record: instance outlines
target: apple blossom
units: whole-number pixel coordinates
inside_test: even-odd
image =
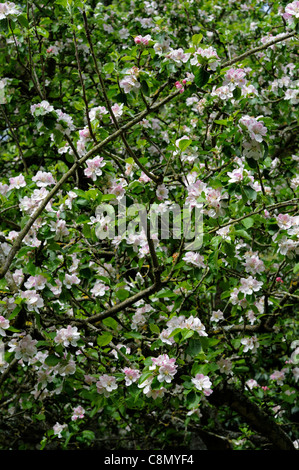
[[[205,268],[206,266],[204,262],[204,257],[198,253],[193,252],[189,251],[191,252],[186,252],[185,256],[182,259],[186,261],[188,263],[201,268]]]
[[[16,3],[10,2],[0,3],[0,20],[8,18],[11,16],[18,16],[22,13],[21,12],[18,8],[20,8],[14,4]]]
[[[139,370],[134,369],[127,367],[126,366],[123,370],[123,371],[125,375],[125,380],[126,386],[130,386],[131,384],[135,382],[139,379],[141,374],[140,374]]]
[[[6,336],[6,332],[4,330],[9,328],[10,325],[9,320],[5,319],[1,314],[0,317],[0,335],[2,336]]]
[[[76,421],[78,418],[83,419],[85,414],[85,411],[83,407],[79,405],[78,407],[73,408],[72,413],[73,413],[71,419],[73,420],[71,421]]]
[[[191,381],[194,385],[196,389],[204,392],[204,394],[208,395],[212,393],[211,386],[212,386],[212,382],[210,381],[209,377],[199,373],[200,374],[196,374],[195,377],[191,379]]]
[[[86,161],[87,167],[84,171],[85,175],[89,178],[90,178],[94,181],[96,181],[97,177],[102,175],[102,171],[101,169],[104,165],[105,167],[105,162],[103,162],[103,157],[98,156],[93,159],[90,159]]]
[[[54,435],[57,435],[58,438],[62,438],[62,434],[61,433],[67,428],[67,424],[65,424],[61,425],[60,423],[56,422],[56,423],[53,427]]]
[[[67,326],[69,327],[58,330],[54,340],[57,344],[61,344],[68,348],[69,345],[76,346],[77,346],[77,343],[80,337],[80,334],[77,327],[72,327],[69,325]]]
[[[30,358],[34,357],[37,352],[36,343],[37,345],[37,340],[33,339],[30,334],[25,334],[19,333],[21,334],[14,334],[12,339],[9,341],[8,346],[10,347],[8,351],[14,353],[16,359],[21,359],[27,363],[30,359]]]
[[[242,117],[239,121],[240,126],[241,125],[248,129],[247,130],[251,139],[257,141],[257,142],[261,142],[263,141],[263,137],[265,136],[267,132],[267,128],[264,126],[262,122],[257,120],[256,118],[247,115]]]
[[[195,447],[193,431],[200,421],[206,431],[200,435],[200,447],[239,449],[258,448],[291,450],[297,446],[295,388],[299,380],[296,308],[298,295],[299,218],[298,211],[298,67],[296,59],[299,2],[272,2],[268,6],[259,0],[215,2],[171,1],[86,2],[82,11],[78,2],[30,2],[28,11],[11,2],[0,3],[1,41],[0,82],[1,126],[0,193],[0,347],[1,418],[5,424],[0,443],[4,449],[83,449],[110,446],[113,450],[175,446]],[[185,223],[191,228],[201,227],[200,237],[189,240]],[[210,440],[217,416],[217,439]],[[227,440],[238,429],[238,438]]]

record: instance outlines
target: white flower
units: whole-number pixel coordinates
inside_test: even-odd
[[[6,332],[4,330],[9,328],[10,324],[9,325],[9,320],[5,319],[4,317],[0,315],[0,335],[2,336],[6,336]]]
[[[62,437],[61,433],[66,427],[67,429],[67,425],[66,424],[62,425],[57,422],[56,423],[53,427],[54,435],[57,435],[58,438],[61,438]]]
[[[241,278],[241,284],[240,291],[244,293],[245,294],[251,294],[260,290],[263,285],[263,282],[258,281],[254,278],[251,276],[247,277],[249,278]]]
[[[67,347],[71,344],[73,346],[77,346],[77,342],[80,338],[80,334],[77,327],[72,327],[69,325],[67,326],[69,327],[58,330],[54,340],[57,344],[61,344]]]
[[[104,296],[106,291],[110,290],[109,289],[109,287],[104,284],[100,282],[97,282],[91,290],[90,292],[95,296]]]
[[[168,196],[168,192],[169,192],[165,185],[166,184],[161,184],[163,185],[158,185],[156,192],[157,198],[160,200],[166,199]]]
[[[223,312],[220,310],[216,310],[218,311],[214,311],[213,310],[212,315],[210,320],[214,322],[219,322],[219,321],[224,319]]]
[[[252,337],[242,338],[241,340],[241,344],[244,345],[244,352],[247,352],[251,350],[252,352],[256,352],[257,348],[259,347],[259,343],[256,337],[254,336]]]
[[[208,376],[204,376],[203,374],[196,374],[195,378],[192,378],[191,381],[195,386],[198,390],[210,391],[210,386],[211,388],[212,384]]]
[[[15,4],[16,3],[10,2],[6,2],[4,3],[0,3],[0,20],[4,19],[10,16],[18,16],[22,13],[21,12]]]
[[[187,252],[183,258],[181,258],[189,264],[192,264],[198,267],[205,268],[206,266],[204,263],[204,257],[198,253],[193,252],[189,251],[191,252]]]
[[[25,292],[21,292],[21,295],[24,299],[29,311],[34,311],[38,313],[40,308],[44,307],[44,302],[42,297],[34,290],[26,290]]]
[[[70,289],[73,284],[78,284],[80,283],[80,279],[74,274],[70,275],[67,273],[65,275],[64,284],[66,287],[66,288]]]

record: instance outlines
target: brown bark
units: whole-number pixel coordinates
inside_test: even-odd
[[[291,440],[288,436],[277,424],[274,419],[266,413],[241,392],[230,385],[224,385],[215,389],[213,393],[209,398],[209,401],[216,406],[227,405],[236,412],[255,430],[268,439],[274,446],[276,450],[296,450]]]

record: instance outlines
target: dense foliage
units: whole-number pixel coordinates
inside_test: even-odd
[[[91,0],[24,1],[0,3],[0,336],[0,449],[253,449],[258,450],[299,448],[297,386],[299,374],[298,359],[299,240],[298,111],[299,96],[298,61],[299,2],[250,0],[200,0],[98,2]],[[196,236],[195,243],[187,235],[183,222],[188,219]],[[168,237],[158,222],[166,222],[170,216]]]

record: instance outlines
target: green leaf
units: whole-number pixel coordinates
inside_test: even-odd
[[[269,148],[267,143],[266,143],[263,139],[262,144],[264,148],[264,152],[263,159],[265,160],[267,157],[269,152]]]
[[[190,145],[192,142],[192,140],[190,139],[182,139],[179,143],[179,147],[181,151],[183,151],[187,149]]]
[[[116,330],[118,329],[118,325],[117,321],[113,318],[112,317],[108,317],[104,319],[103,318],[102,323],[109,328],[114,329],[112,330]]]
[[[103,347],[109,344],[113,338],[113,336],[112,334],[108,332],[104,332],[102,335],[98,336],[97,341],[98,346]]]
[[[210,74],[203,68],[205,67],[200,67],[196,73],[195,75],[194,82],[199,88],[203,87],[209,80]]]
[[[125,289],[120,289],[115,292],[116,297],[121,301],[122,301],[128,298],[130,295],[129,291]]]
[[[61,358],[56,355],[52,354],[45,359],[45,364],[51,367],[53,367],[57,365],[61,360]]]
[[[93,441],[95,439],[95,435],[93,431],[88,430],[84,430],[82,433],[82,435],[83,439],[89,441]]]
[[[238,87],[233,90],[233,95],[234,99],[239,100],[241,96],[241,89]]]
[[[147,371],[143,373],[139,379],[139,384],[141,384],[147,379],[150,377],[152,377],[153,373],[152,371]]]
[[[25,15],[19,15],[17,18],[18,21],[21,25],[22,26],[27,29],[28,27],[29,29],[29,24],[27,19]]]
[[[114,68],[114,63],[112,62],[108,62],[110,63],[106,63],[103,67],[103,72],[107,74],[111,74],[113,72]]]
[[[228,126],[229,124],[227,119],[222,119],[224,120],[214,120],[214,123],[221,125]]]
[[[257,194],[255,190],[248,186],[245,186],[242,188],[247,198],[247,199],[251,200],[255,200],[257,196]]]
[[[294,274],[298,273],[299,271],[299,263],[295,263],[297,264],[295,265],[293,270]]]
[[[242,230],[237,230],[235,231],[235,235],[242,238],[248,239],[250,240],[252,238],[246,231],[241,229]]]
[[[194,34],[192,37],[192,42],[194,45],[198,45],[201,41],[203,37],[204,36],[200,33],[198,34]]]
[[[143,337],[140,333],[136,332],[128,332],[124,333],[124,336],[128,339],[132,338],[135,339],[142,339]]]
[[[249,217],[244,219],[243,218],[242,223],[246,229],[247,229],[251,228],[254,224],[254,222],[255,222],[253,218]]]
[[[147,80],[142,80],[141,83],[141,89],[144,94],[144,95],[149,96],[150,92],[148,84],[146,81]]]
[[[185,351],[186,353],[192,357],[196,356],[198,354],[202,351],[202,344],[200,340],[198,339],[191,338]]]
[[[160,330],[158,326],[154,323],[149,323],[149,327],[152,333],[156,334],[160,334]]]
[[[252,168],[254,169],[257,168],[257,161],[255,159],[251,158],[247,158],[247,162],[251,169]]]

